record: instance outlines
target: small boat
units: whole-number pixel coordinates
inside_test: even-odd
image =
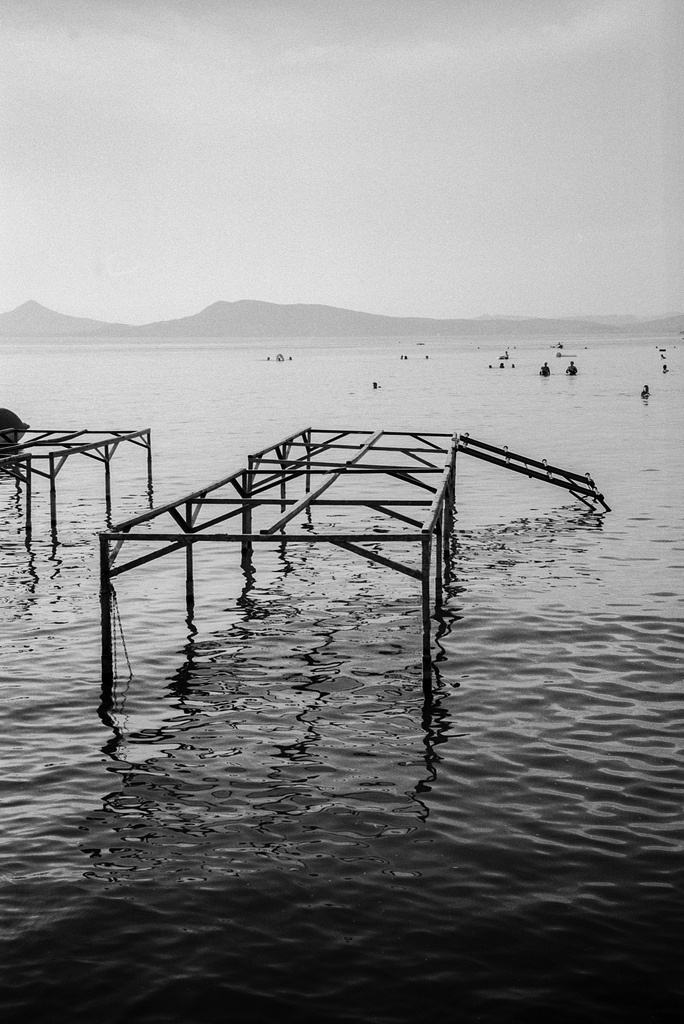
[[[0,408],[0,448],[17,444],[29,428],[29,424],[23,422],[20,417],[10,410],[4,408]]]

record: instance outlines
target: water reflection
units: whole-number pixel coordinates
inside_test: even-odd
[[[23,551],[16,546],[8,547],[0,549],[2,564],[3,579],[5,584],[12,589],[12,609],[16,617],[21,618],[27,607],[31,604],[39,582],[38,563],[37,554],[29,541],[22,545]],[[28,598],[22,599],[17,606],[16,602],[16,592],[19,588]],[[0,522],[0,530],[3,528]]]
[[[453,548],[447,555],[443,602],[435,614],[433,683],[422,690],[416,655],[419,625],[414,587],[389,597],[378,573],[323,559],[307,560],[307,551],[282,543],[268,570],[256,574],[250,559],[242,562],[242,589],[226,611],[227,626],[203,635],[190,613],[180,662],[162,694],[135,693],[136,687],[103,689],[100,716],[113,733],[102,751],[111,759],[120,787],[107,794],[98,822],[99,850],[107,850],[107,871],[147,870],[155,858],[191,860],[197,872],[258,870],[257,858],[266,857],[289,869],[303,869],[313,855],[337,860],[387,834],[402,833],[427,823],[447,744],[455,735],[451,703],[460,683],[453,666],[460,655],[458,632],[484,580],[521,574],[527,587],[532,577],[546,587],[558,571],[557,541],[563,535],[578,562],[591,535],[602,528],[599,516],[573,510],[457,532]],[[112,853],[112,833],[126,845],[123,860]],[[199,841],[208,835],[220,837],[221,860],[214,840]],[[189,855],[182,836],[194,837]],[[151,829],[139,843],[142,822]]]
[[[662,1000],[681,1000],[681,970],[677,955],[682,913],[681,602],[681,431],[676,430],[684,404],[659,400],[647,425],[634,414],[634,388],[614,380],[634,365],[612,347],[581,403],[537,402],[519,391],[483,405],[479,379],[461,353],[430,359],[426,367],[450,366],[430,417],[486,418],[487,432],[505,439],[513,427],[528,439],[555,432],[562,454],[579,444],[610,491],[619,492],[621,508],[609,525],[578,511],[529,516],[528,489],[510,514],[498,491],[480,487],[459,526],[453,580],[438,622],[432,700],[421,694],[418,660],[419,622],[415,588],[389,594],[365,571],[354,582],[331,560],[327,594],[309,561],[304,576],[289,571],[287,594],[269,593],[271,566],[252,581],[243,610],[225,598],[227,575],[217,567],[207,586],[213,619],[201,603],[189,623],[165,621],[168,576],[144,596],[131,575],[132,617],[145,645],[132,680],[118,679],[102,704],[103,724],[91,718],[97,658],[97,562],[70,544],[60,547],[61,582],[74,605],[54,607],[45,542],[23,550],[15,507],[8,510],[2,553],[7,610],[19,594],[43,602],[26,615],[34,640],[6,656],[13,632],[3,634],[4,669],[18,679],[13,706],[4,692],[5,755],[15,761],[5,774],[4,837],[9,857],[3,907],[29,937],[5,959],[5,986],[27,1020],[35,1009],[37,984],[48,1008],[62,979],[61,1019],[220,1019],[245,993],[275,996],[250,1019],[333,1018],[391,1021],[462,1018],[498,1023],[519,1006],[537,1020],[626,1020],[636,1007],[663,1020]],[[186,445],[174,402],[164,427],[179,458],[166,475],[171,493],[211,478],[227,447],[220,416],[206,416],[208,444]],[[247,407],[232,418],[233,441],[253,428],[258,376],[238,388],[239,360],[217,344],[206,357],[206,378],[223,380]],[[403,415],[427,409],[425,394],[411,379]],[[277,394],[259,404],[277,418],[291,413]],[[101,508],[68,532],[80,539],[101,519]],[[116,361],[132,379],[130,358],[144,365],[137,345]],[[187,367],[188,347],[178,345],[178,367]],[[41,581],[34,586],[23,570],[30,563]],[[263,422],[264,440],[282,429]],[[216,359],[235,360],[217,376]],[[237,573],[227,580],[239,597]]]
[[[335,622],[304,609],[266,608],[248,572],[238,603],[242,618],[222,632],[202,639],[191,620],[181,662],[163,694],[163,722],[154,727],[138,725],[136,711],[124,714],[131,687],[103,689],[100,718],[113,734],[103,747],[120,786],[104,797],[102,812],[93,818],[83,848],[111,878],[121,872],[149,870],[159,857],[166,862],[191,859],[196,872],[241,872],[257,870],[262,856],[289,869],[302,868],[314,852],[318,859],[367,856],[368,844],[378,837],[404,834],[429,818],[428,797],[437,778],[440,745],[447,742],[451,724],[439,681],[429,694],[422,695],[417,667],[405,658],[411,644],[400,644],[389,634],[373,643],[372,661],[353,636],[356,616],[372,619],[372,608],[338,609]],[[385,627],[401,626],[410,609],[402,605]],[[294,570],[283,550],[280,565],[283,574]],[[268,632],[250,633],[249,625],[268,622]],[[182,836],[193,837],[192,847],[177,848]],[[395,643],[395,666],[388,657],[389,642]],[[444,617],[444,629],[450,629],[457,616]],[[272,658],[264,650],[274,644]]]

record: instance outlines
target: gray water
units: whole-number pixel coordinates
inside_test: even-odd
[[[495,369],[503,349],[437,340],[327,341],[4,341],[1,401],[37,428],[152,429],[155,505],[237,470],[248,454],[306,426],[458,431],[594,477],[613,511],[597,517],[563,491],[459,456],[456,524],[447,599],[433,632],[434,673],[431,697],[421,688],[419,584],[341,552],[286,546],[256,553],[253,576],[243,574],[236,551],[202,549],[197,558],[195,614],[186,619],[182,563],[171,557],[117,579],[117,679],[113,689],[101,687],[97,533],[106,524],[101,466],[72,458],[58,479],[59,529],[51,537],[46,488],[36,483],[31,542],[23,534],[23,496],[9,480],[0,481],[1,872],[0,1001],[2,1021],[87,1022],[426,1021],[675,1020],[682,1010],[680,939],[683,927],[682,572],[684,565],[684,364],[675,337],[633,343],[606,339],[566,343],[581,371],[571,380],[547,343],[518,342],[503,370]],[[145,510],[149,502],[144,453],[121,448],[113,460],[113,522]],[[667,346],[668,375],[662,375],[658,346]],[[553,376],[537,376],[545,358]]]

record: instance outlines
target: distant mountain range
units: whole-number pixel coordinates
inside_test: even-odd
[[[378,337],[383,336],[483,338],[562,337],[587,337],[607,334],[639,336],[678,334],[684,330],[684,313],[654,319],[644,320],[631,316],[606,316],[571,318],[482,317],[470,319],[440,319],[385,316],[314,304],[278,304],[253,300],[218,301],[192,316],[140,325],[110,323],[58,313],[30,299],[13,310],[0,314],[0,336],[29,338],[86,336],[94,338],[115,337],[174,337],[178,338],[261,337],[283,338],[302,337]]]

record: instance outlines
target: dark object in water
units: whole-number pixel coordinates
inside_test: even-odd
[[[28,428],[29,424],[23,422],[15,413],[8,409],[4,408],[0,408],[0,446],[17,444]]]

